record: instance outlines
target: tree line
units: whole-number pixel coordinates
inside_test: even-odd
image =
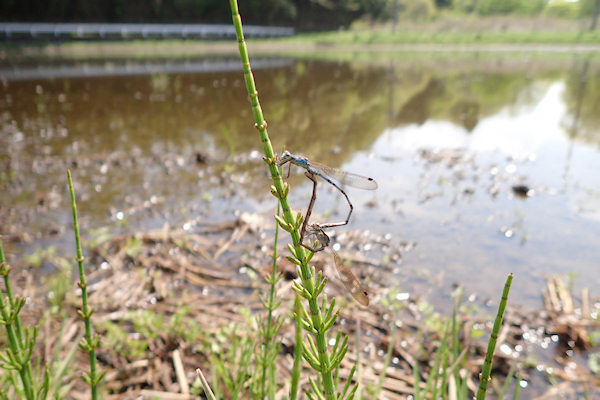
[[[359,19],[377,22],[383,22],[399,18],[416,19],[430,19],[440,12],[448,12],[462,14],[491,15],[495,14],[540,15],[569,18],[590,17],[597,19],[600,8],[600,0],[394,0],[239,0],[239,8],[246,24],[293,26],[300,30],[336,29],[347,26]],[[199,23],[231,23],[231,18],[228,1],[222,0],[15,0],[0,0],[0,19],[4,21],[37,22],[112,22]]]

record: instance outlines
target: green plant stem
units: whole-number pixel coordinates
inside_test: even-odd
[[[96,357],[95,350],[98,345],[98,339],[93,338],[91,323],[91,316],[93,312],[88,303],[87,283],[86,281],[83,263],[84,258],[82,252],[81,246],[76,203],[73,185],[70,170],[67,170],[68,183],[69,187],[73,217],[73,221],[79,276],[80,280],[78,284],[82,292],[82,309],[78,314],[83,318],[85,327],[85,337],[80,347],[89,353],[90,370],[88,383],[91,388],[92,399],[95,400],[98,398],[97,389],[102,376],[98,374],[96,363]]]
[[[300,376],[302,368],[302,352],[303,348],[302,341],[302,307],[300,294],[295,293],[294,307],[295,311],[294,315],[295,323],[295,336],[294,359],[292,370],[291,378],[290,397],[289,395],[290,400],[296,400],[298,396],[298,391]]]
[[[17,299],[13,296],[9,279],[10,269],[5,259],[2,243],[0,239],[0,273],[4,278],[6,298],[0,293],[0,305],[1,321],[4,326],[7,333],[10,351],[17,363],[16,367],[20,376],[27,400],[34,400],[34,395],[33,374],[30,359],[25,359],[29,346],[33,346],[33,343],[27,343],[23,338],[20,321],[18,314],[25,301]]]
[[[382,370],[376,389],[374,393],[374,398],[379,398],[383,385],[387,372],[387,370],[391,362],[394,347],[395,343],[395,336],[396,328],[395,317],[392,321],[391,327],[390,338],[387,351],[386,353],[386,357],[383,364]]]
[[[430,375],[426,383],[426,393],[430,393],[432,398],[437,399],[438,384],[438,380],[440,376],[440,371],[441,367],[445,367],[446,353],[448,349],[448,336],[450,328],[448,323],[444,327],[444,334],[439,347],[436,353],[433,365],[432,366]]]
[[[460,304],[462,304],[464,291],[462,287],[459,287],[455,292],[454,304],[453,308],[452,319],[452,341],[451,360],[456,363],[458,360],[460,350],[459,347],[459,329],[460,323],[458,315],[460,310]],[[454,374],[455,383],[461,381],[460,373],[460,368],[456,368]]]
[[[296,218],[292,213],[287,200],[287,194],[289,190],[289,185],[285,185],[277,167],[275,155],[267,131],[267,124],[263,116],[251,68],[243,33],[241,18],[236,0],[230,0],[233,21],[238,42],[238,47],[243,67],[245,83],[250,99],[256,127],[259,132],[266,162],[269,168],[273,183],[272,192],[279,200],[283,213],[283,218],[291,235],[296,258],[299,262],[299,272],[303,287],[308,295],[308,300],[312,325],[315,329],[316,346],[318,354],[319,369],[325,392],[326,400],[335,400],[336,396],[329,353],[327,347],[327,333],[323,323],[322,315],[315,292],[315,284],[311,269],[308,264],[308,259],[306,251],[300,244],[300,235],[298,231],[301,220],[300,215]]]
[[[276,354],[275,347],[273,340],[276,334],[279,330],[273,314],[274,310],[278,307],[276,300],[276,290],[275,286],[279,279],[277,271],[277,261],[278,255],[277,250],[279,234],[279,224],[275,223],[275,228],[273,249],[272,262],[272,269],[270,277],[267,279],[270,285],[268,302],[266,306],[268,310],[266,325],[264,329],[264,342],[262,360],[261,391],[261,398],[265,398],[265,388],[267,376],[268,376],[268,399],[274,400],[275,396],[276,388],[275,376],[276,372],[276,364],[272,359],[271,355]],[[277,215],[280,215],[280,205],[278,202],[277,209]]]
[[[515,390],[513,396],[513,400],[518,400],[520,394],[521,388],[521,378],[518,374],[517,376]]]
[[[513,273],[510,273],[507,278],[504,287],[501,300],[498,309],[497,313],[488,345],[484,362],[481,374],[481,378],[476,397],[477,400],[485,400],[487,388],[490,378],[493,358],[497,341],[503,318],[513,277]]]
[[[7,263],[6,264],[2,243],[0,239],[0,266],[1,264],[0,272],[3,276],[4,280],[6,295],[11,307],[15,307],[15,299],[13,295],[9,277],[10,272],[10,268]],[[17,316],[14,321],[15,330],[18,337],[21,342],[23,341],[23,336],[21,328],[20,320]]]
[[[413,394],[414,400],[420,400],[424,397],[421,396],[420,390],[420,386],[419,386],[421,381],[419,372],[418,370],[419,366],[418,365],[418,360],[413,367]]]

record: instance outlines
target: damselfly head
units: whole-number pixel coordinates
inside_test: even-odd
[[[286,150],[279,156],[279,159],[277,163],[278,166],[281,166],[294,158],[290,152]]]

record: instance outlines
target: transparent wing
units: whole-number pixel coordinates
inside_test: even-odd
[[[364,306],[368,306],[369,304],[368,292],[366,290],[360,283],[357,278],[354,274],[348,267],[344,265],[342,260],[338,253],[334,251],[330,246],[329,248],[333,255],[336,268],[341,280],[346,288],[351,294],[354,299],[359,303]]]
[[[371,190],[377,189],[378,185],[376,181],[372,178],[344,171],[316,162],[310,161],[310,167],[322,173],[323,174],[332,178],[339,182],[340,184],[362,189]]]

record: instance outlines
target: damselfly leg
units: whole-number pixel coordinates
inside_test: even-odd
[[[342,189],[341,185],[345,185],[368,190],[375,190],[378,186],[375,180],[371,178],[347,172],[315,162],[309,161],[306,157],[292,154],[288,151],[284,151],[276,165],[281,166],[288,163],[303,167],[306,171],[305,175],[313,181],[313,194],[309,208],[311,212],[314,204],[316,194],[316,176],[320,177],[340,191],[347,201],[349,207],[349,211],[345,221],[323,224],[319,226],[322,228],[327,228],[347,225],[350,219],[353,210],[353,206],[346,192]],[[308,209],[303,226],[303,230],[305,230],[309,214],[308,216]]]

